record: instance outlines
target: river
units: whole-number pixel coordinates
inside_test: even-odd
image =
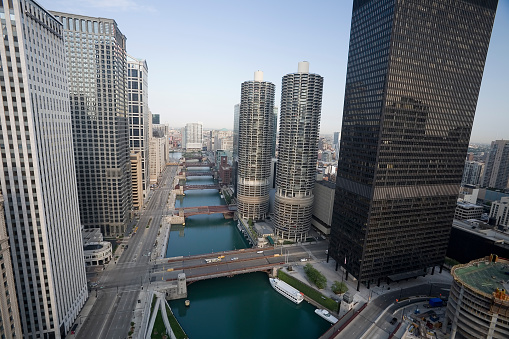
[[[276,292],[269,283],[267,274],[259,272],[235,276],[231,278],[219,278],[195,282],[188,286],[188,298],[192,305],[185,308],[183,299],[169,302],[177,319],[190,338],[194,339],[207,338],[236,339],[241,338],[292,339],[296,338],[311,339],[319,337],[330,327],[329,323],[313,313],[316,308],[306,302],[297,305]],[[217,252],[248,247],[248,243],[237,229],[233,220],[227,220],[220,214],[213,215],[199,215],[186,218],[186,226],[172,225],[166,256],[169,257]],[[176,207],[207,206],[225,204],[217,190],[193,190],[185,192],[185,197],[177,197]],[[188,177],[187,185],[206,185],[215,183],[211,177]],[[189,171],[204,171],[198,168],[190,168]]]

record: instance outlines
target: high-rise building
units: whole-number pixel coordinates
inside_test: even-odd
[[[60,338],[66,335],[86,300],[88,295],[82,243],[74,158],[66,60],[62,24],[35,1],[24,0],[20,1],[3,1],[0,6],[0,17],[2,33],[0,84],[2,91],[2,103],[0,107],[0,124],[2,143],[0,149],[1,189],[4,200],[5,214],[15,285],[7,282],[7,291],[18,296],[19,313],[23,338]],[[3,323],[4,328],[12,324]]]
[[[238,216],[244,219],[260,220],[265,219],[268,213],[269,201],[269,196],[272,131],[272,118],[274,107],[275,85],[269,82],[263,81],[263,72],[257,70],[254,77],[254,81],[244,81],[241,86],[241,97],[239,121],[238,171],[237,190],[237,196]]]
[[[340,149],[329,254],[360,282],[368,284],[386,278],[394,280],[425,274],[427,270],[443,263],[446,252],[473,121],[497,4],[497,0],[354,0],[353,8]]]
[[[236,104],[234,107],[234,116],[233,139],[233,147],[232,170],[232,177],[231,179],[234,192],[233,191],[235,199],[237,195],[237,190],[238,168],[238,157],[239,135],[239,126],[240,108],[240,104]]]
[[[279,109],[276,105],[273,110],[272,119],[272,130],[271,134],[272,134],[271,154],[272,158],[276,158],[276,150],[277,132],[278,112]]]
[[[4,200],[2,195],[0,192],[0,265],[3,272],[0,287],[0,337],[9,339],[14,338],[21,338],[22,334],[17,297],[15,291],[14,275],[9,243],[9,239],[5,222],[4,207]]]
[[[183,147],[187,150],[201,150],[203,145],[203,126],[201,122],[196,123],[188,123],[183,130]]]
[[[130,158],[131,169],[132,185],[132,190],[133,210],[139,210],[143,207],[144,203],[143,196],[143,179],[142,160],[141,153],[131,153]]]
[[[334,132],[333,137],[333,143],[334,145],[338,145],[339,143],[340,132]]]
[[[233,159],[235,162],[238,158],[238,153],[239,133],[239,124],[240,108],[240,104],[236,104],[235,106],[234,104],[234,116],[233,137]]]
[[[163,136],[164,137],[150,137],[150,154],[149,158],[150,174],[150,184],[157,184],[160,175],[164,169],[169,156],[169,151],[168,147],[169,141],[167,137]]]
[[[474,161],[465,161],[465,164],[462,178],[461,185],[479,185],[481,176],[483,172],[485,164],[480,162]]]
[[[491,146],[486,164],[482,187],[486,187],[500,189],[504,189],[509,187],[509,140],[496,140],[491,143]]]
[[[297,73],[288,74],[283,77],[282,82],[278,159],[276,173],[276,188],[274,210],[274,223],[276,235],[282,238],[297,241],[304,241],[310,229],[314,195],[313,191],[315,183],[317,154],[323,85],[323,77],[309,72],[309,62],[299,62]]]
[[[127,87],[129,104],[129,125],[130,131],[129,144],[131,153],[141,153],[142,183],[143,198],[140,202],[142,206],[143,200],[148,197],[150,179],[149,170],[149,140],[150,136],[149,131],[148,85],[148,66],[146,60],[137,59],[127,55],[128,67]]]
[[[130,219],[132,205],[128,116],[127,105],[127,73],[126,40],[113,19],[99,18],[56,12],[51,12],[63,23],[73,133],[73,141],[76,164],[76,176],[78,187],[81,221],[85,228],[100,228],[104,236],[114,236],[123,234]]]
[[[156,125],[160,124],[160,114],[153,114],[152,117],[152,124],[156,124]]]

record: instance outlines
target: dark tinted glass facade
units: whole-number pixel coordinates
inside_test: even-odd
[[[351,29],[350,43],[336,192],[331,236],[330,255],[363,283],[403,272],[420,271],[443,263],[449,236],[479,91],[495,13],[497,1],[425,0],[396,0],[366,1],[354,1]]]

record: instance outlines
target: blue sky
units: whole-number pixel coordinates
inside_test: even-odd
[[[166,0],[37,0],[46,9],[98,17],[114,18],[127,39],[127,50],[130,55],[147,60],[149,67],[149,105],[152,112],[161,114],[161,121],[179,128],[189,122],[202,121],[205,128],[233,128],[233,106],[240,101],[240,85],[243,81],[252,80],[254,71],[262,70],[266,81],[276,84],[276,105],[280,100],[281,78],[286,74],[296,72],[298,61],[310,61],[310,71],[324,76],[321,133],[330,133],[341,130],[341,124],[349,38],[352,1],[325,0],[309,1],[294,0],[250,1],[216,0],[180,1]],[[509,0],[499,0],[499,4],[484,73],[471,140],[475,142],[489,142],[495,139],[509,139],[509,107],[507,101],[509,87]]]

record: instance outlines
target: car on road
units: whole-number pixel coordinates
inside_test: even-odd
[[[259,254],[263,254],[263,251],[258,251],[255,253]]]
[[[303,258],[299,260],[302,262],[305,262],[309,260],[307,258]]]
[[[240,258],[236,257],[234,257],[229,260],[233,261],[237,260]]]
[[[397,322],[397,318],[395,317],[393,318],[392,319],[390,322],[391,325],[393,325]]]

